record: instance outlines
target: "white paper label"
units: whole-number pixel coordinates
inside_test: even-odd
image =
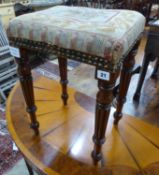
[[[99,70],[97,70],[97,78],[104,80],[108,80],[106,81],[110,80],[110,73],[105,71]]]
[[[20,58],[20,52],[19,48],[11,47],[10,45],[10,54],[15,57]]]
[[[14,142],[13,143],[13,148],[11,148],[15,151],[18,151],[18,149]]]

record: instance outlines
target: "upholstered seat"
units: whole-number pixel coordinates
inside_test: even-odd
[[[123,57],[131,48],[134,44],[137,39],[144,29],[145,19],[141,14],[135,11],[123,10],[110,10],[98,9],[75,7],[57,6],[46,10],[24,15],[16,18],[10,22],[8,33],[9,37],[31,40],[31,41],[47,43],[47,44],[70,50],[79,51],[91,55],[100,57],[111,63],[115,68],[115,64],[119,64]]]

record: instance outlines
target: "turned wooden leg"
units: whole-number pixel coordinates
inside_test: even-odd
[[[95,165],[96,164],[102,159],[102,144],[104,144],[105,140],[105,133],[109,116],[111,105],[114,97],[113,95],[113,91],[115,84],[117,78],[119,73],[117,72],[115,73],[111,73],[108,81],[98,79],[98,86],[99,90],[97,94],[96,103],[95,122],[95,128],[93,137],[94,147],[93,151],[92,152],[92,157]]]
[[[151,78],[155,78],[153,79],[157,78],[157,75],[159,67],[159,58],[157,58],[156,65],[155,63],[154,69],[152,73]]]
[[[62,87],[62,93],[61,97],[63,101],[64,105],[67,105],[68,96],[67,91],[67,86],[68,82],[67,77],[67,58],[63,57],[58,57],[59,67],[60,74],[61,80],[60,82]]]
[[[140,74],[139,79],[136,90],[134,95],[133,100],[138,101],[139,101],[141,91],[143,84],[145,78],[149,63],[150,63],[150,55],[148,54],[147,56],[146,53],[142,64],[142,65]]]
[[[130,82],[132,74],[133,69],[135,62],[135,57],[138,47],[139,43],[138,42],[130,52],[125,60],[124,60],[122,69],[120,77],[119,92],[116,98],[117,102],[116,107],[116,112],[114,114],[114,124],[118,124],[119,121],[122,117],[122,110],[125,100],[126,102],[126,97]]]
[[[27,107],[27,112],[29,113],[31,121],[30,127],[34,130],[35,134],[37,135],[39,132],[38,127],[39,129],[39,122],[37,121],[35,111],[36,113],[36,108],[34,98],[33,83],[32,81],[31,68],[30,68],[28,60],[29,60],[28,55],[26,50],[22,49],[20,50],[21,56],[21,58],[16,58],[16,60],[18,64],[18,72],[21,86],[25,100]]]
[[[25,163],[29,173],[29,175],[34,175],[33,169],[32,168],[24,158],[25,162]]]

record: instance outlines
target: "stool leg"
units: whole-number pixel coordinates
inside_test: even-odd
[[[93,137],[94,147],[93,151],[92,152],[92,156],[95,166],[102,158],[102,144],[104,144],[105,140],[105,133],[109,116],[110,111],[112,102],[114,97],[113,95],[113,91],[115,84],[117,78],[119,74],[117,71],[116,73],[114,73],[110,74],[110,80],[108,81],[98,79],[98,86],[99,90],[97,94],[96,104],[95,121],[95,128]]]
[[[23,49],[22,48],[20,52],[21,54],[21,58],[16,58],[16,60],[18,64],[18,72],[21,86],[25,100],[27,107],[27,112],[29,113],[31,121],[30,127],[34,130],[35,134],[38,135],[39,133],[39,129],[38,131],[39,126],[39,122],[37,121],[35,111],[36,113],[36,109],[34,97],[33,85],[32,78],[31,69],[28,60],[30,59],[27,56],[27,51]]]
[[[143,83],[145,78],[149,63],[150,63],[149,55],[145,55],[142,65],[142,66],[140,74],[139,79],[136,90],[134,95],[133,100],[138,101],[139,101],[141,89],[142,89]]]
[[[68,96],[67,89],[68,80],[67,79],[67,58],[63,57],[58,57],[59,67],[60,74],[61,80],[60,82],[62,87],[62,93],[61,97],[63,101],[64,105],[67,105]]]
[[[126,97],[130,82],[132,74],[132,72],[135,62],[135,57],[139,43],[138,42],[130,52],[128,56],[124,61],[121,73],[120,80],[119,88],[119,92],[116,98],[117,100],[116,112],[114,114],[114,124],[118,124],[119,121],[122,117],[122,110],[125,100],[126,102]]]
[[[25,163],[29,173],[29,175],[34,175],[33,169],[32,168],[24,158],[25,162]]]
[[[157,75],[159,67],[159,59],[158,57],[154,68],[154,69],[152,73],[151,78],[155,78],[153,79],[157,78]]]

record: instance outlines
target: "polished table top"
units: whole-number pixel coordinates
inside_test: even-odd
[[[22,93],[18,82],[12,91],[8,100],[7,107],[7,121],[9,130],[13,139],[24,156],[32,167],[38,172],[42,174],[55,175],[105,175],[107,172],[107,175],[127,175],[137,175],[141,170],[151,174],[158,175],[154,172],[158,172],[159,152],[159,129],[136,118],[128,115],[124,115],[117,128],[113,126],[113,118],[111,114],[106,134],[107,140],[103,147],[103,154],[106,159],[97,167],[94,166],[90,155],[93,147],[92,137],[94,124],[94,110],[95,100],[70,88],[68,89],[70,97],[68,102],[68,106],[64,107],[62,104],[60,96],[60,87],[59,83],[50,79],[40,76],[34,76],[34,85],[36,104],[38,108],[37,115],[40,125],[40,135],[36,137],[28,125],[30,119],[25,111],[25,105]]]

